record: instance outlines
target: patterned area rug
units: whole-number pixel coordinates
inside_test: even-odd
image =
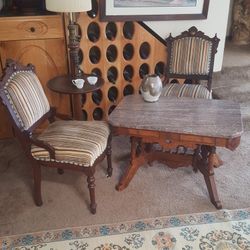
[[[120,223],[85,227],[69,228],[65,229],[12,236],[0,238],[0,247],[4,250],[10,249],[35,250],[39,249],[56,250],[118,250],[141,249],[151,250],[155,249],[160,250],[169,250],[173,249],[180,250],[194,250],[198,249],[205,250],[238,250],[242,249],[246,250],[250,250],[250,208],[238,210],[221,210],[217,212],[193,214],[177,216],[165,217]]]

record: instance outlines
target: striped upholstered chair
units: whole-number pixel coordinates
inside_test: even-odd
[[[105,122],[99,121],[91,121],[55,120],[55,109],[50,107],[42,87],[34,71],[32,64],[25,67],[10,60],[7,63],[4,76],[0,84],[0,96],[3,103],[9,112],[15,133],[20,141],[25,153],[31,161],[33,169],[34,181],[34,199],[37,206],[42,206],[41,189],[41,166],[44,166],[57,168],[59,173],[63,173],[63,169],[69,169],[83,172],[87,177],[88,186],[90,195],[90,209],[93,214],[96,212],[95,191],[95,180],[94,176],[96,164],[103,160],[107,154],[108,168],[108,176],[112,175],[111,156],[111,139],[109,127]],[[49,124],[42,133],[37,134],[33,131],[46,120],[49,120]]]
[[[200,98],[212,98],[212,78],[215,56],[220,39],[218,39],[216,35],[212,38],[207,36],[202,32],[197,30],[197,28],[193,26],[187,31],[182,32],[181,35],[174,37],[170,36],[166,39],[166,43],[168,54],[166,72],[167,83],[163,90],[162,95],[169,96]]]

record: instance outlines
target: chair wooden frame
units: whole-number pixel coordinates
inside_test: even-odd
[[[14,72],[21,71],[27,71],[27,70],[35,72],[35,67],[29,63],[26,67],[17,63],[12,60],[7,60],[6,66],[3,78],[0,82],[0,95],[2,103],[5,105],[8,111],[13,127],[16,136],[19,140],[24,150],[25,154],[31,162],[33,171],[34,185],[34,198],[36,206],[41,206],[43,202],[42,203],[41,186],[41,166],[44,166],[58,169],[58,173],[63,173],[63,170],[66,169],[83,172],[87,176],[87,180],[90,197],[90,210],[92,214],[96,214],[95,187],[95,180],[94,176],[96,165],[100,162],[107,156],[107,162],[108,166],[107,171],[107,175],[109,178],[112,174],[111,151],[111,134],[110,134],[107,142],[107,146],[103,153],[97,158],[92,166],[87,167],[79,166],[68,163],[62,163],[54,161],[46,161],[38,160],[34,159],[31,153],[31,145],[33,144],[45,149],[48,151],[51,159],[55,159],[55,149],[50,145],[44,141],[40,140],[36,138],[35,129],[37,129],[43,122],[47,120],[51,123],[55,121],[56,109],[53,107],[34,124],[28,129],[24,130],[21,126],[18,120],[4,91],[4,88],[10,77]]]
[[[200,80],[207,80],[207,88],[210,92],[211,91],[212,85],[212,77],[214,65],[215,53],[216,55],[218,45],[220,40],[217,36],[217,34],[212,38],[211,38],[203,33],[205,32],[200,31],[194,26],[193,26],[179,35],[175,37],[173,37],[170,32],[170,34],[168,38],[166,38],[165,43],[167,47],[167,54],[166,75],[166,80],[168,81],[173,78],[176,79],[187,79],[192,81],[192,83],[199,83]],[[184,74],[170,73],[169,70],[171,66],[171,53],[173,42],[180,39],[186,38],[187,37],[197,37],[207,41],[210,41],[212,43],[211,56],[209,66],[208,74],[204,75],[205,74],[189,74],[191,75]]]

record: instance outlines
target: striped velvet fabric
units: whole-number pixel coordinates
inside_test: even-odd
[[[201,85],[195,84],[187,84],[171,83],[173,84],[168,84],[163,88],[162,93],[163,96],[183,97],[197,98],[204,99],[212,99],[212,95],[211,92],[209,92],[207,88]]]
[[[7,97],[9,100],[15,114],[22,128],[25,130],[29,129],[36,121],[40,119],[43,115],[49,111],[50,107],[40,82],[36,75],[31,71],[19,71],[14,73],[10,78],[4,89]]]
[[[182,74],[189,75],[194,74],[203,75],[207,75],[209,71],[211,53],[212,51],[212,42],[203,39],[198,37],[187,37],[173,41],[170,62],[170,67],[169,72],[175,74]]]
[[[87,167],[92,166],[96,159],[103,153],[106,148],[107,144],[107,140],[110,133],[109,127],[105,122],[101,121],[57,121],[49,125],[49,127],[38,138],[46,142],[47,142],[55,148],[55,159],[50,159],[48,151],[42,148],[33,145],[31,151],[32,154],[35,159],[45,161],[54,161],[64,163],[68,163],[82,166]]]

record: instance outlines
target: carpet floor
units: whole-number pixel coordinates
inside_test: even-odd
[[[223,99],[227,99],[232,100],[238,102],[241,106],[242,116],[244,120],[244,125],[247,130],[250,130],[250,50],[249,46],[237,46],[229,42],[226,43],[226,44],[222,70],[213,74],[213,81],[212,85],[213,93],[214,98]]]
[[[114,172],[112,178],[105,178],[106,161],[97,168],[96,179],[96,197],[98,205],[96,215],[91,215],[88,208],[89,200],[86,177],[78,173],[66,172],[62,175],[58,175],[55,169],[43,169],[42,176],[42,191],[44,203],[42,207],[36,207],[33,200],[32,189],[32,177],[30,164],[25,158],[19,145],[15,140],[0,142],[0,236],[69,227],[108,223],[163,216],[202,212],[217,211],[210,201],[203,177],[200,173],[195,174],[191,168],[180,168],[175,170],[168,168],[164,165],[156,162],[150,167],[146,165],[139,170],[127,189],[121,192],[115,191],[115,186],[124,170],[129,162],[129,140],[124,137],[116,137],[113,141],[113,162]],[[217,187],[224,209],[250,208],[250,187],[249,183],[250,175],[249,169],[250,165],[250,132],[244,132],[240,146],[233,152],[226,149],[217,149],[225,164],[216,170]]]
[[[216,74],[213,80],[213,97],[219,99],[233,100],[234,101],[240,103],[243,120],[245,129],[250,130],[250,65],[246,66],[238,67],[240,66],[229,67],[223,68],[221,72]]]

